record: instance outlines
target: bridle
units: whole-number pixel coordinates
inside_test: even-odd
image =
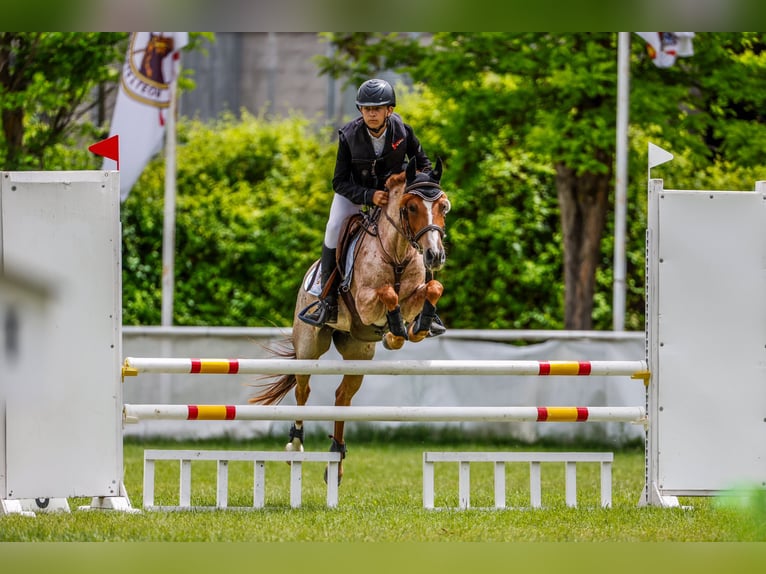
[[[443,227],[435,224],[430,224],[425,226],[416,232],[412,228],[406,206],[400,208],[399,213],[399,225],[384,211],[385,216],[396,230],[420,253],[422,253],[422,249],[417,241],[426,233],[430,231],[437,231],[442,239],[445,237],[446,233]],[[435,201],[441,197],[444,193],[440,186],[433,182],[416,182],[406,187],[403,195],[411,194],[416,195],[427,201]],[[424,187],[439,193],[433,193],[433,191],[427,195],[421,191]]]

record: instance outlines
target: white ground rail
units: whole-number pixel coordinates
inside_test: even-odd
[[[434,463],[455,462],[459,463],[459,509],[470,509],[470,462],[494,462],[494,492],[495,508],[506,508],[506,483],[505,464],[510,462],[519,463],[530,463],[530,503],[533,508],[542,507],[541,482],[541,463],[561,462],[565,464],[566,505],[570,507],[577,507],[576,486],[576,463],[601,463],[601,506],[607,508],[611,507],[612,476],[611,472],[613,453],[605,452],[473,452],[423,452],[423,504],[426,509],[434,509]]]
[[[341,456],[339,452],[294,452],[203,450],[160,450],[146,449],[144,453],[143,507],[147,510],[189,510],[222,509],[228,508],[228,462],[233,461],[253,461],[253,508],[263,508],[265,499],[265,461],[283,461],[291,464],[290,489],[290,507],[297,508],[301,506],[302,490],[302,462],[324,462],[328,464],[327,477],[327,507],[336,507],[338,503],[338,475]],[[216,507],[191,507],[191,465],[192,461],[217,461]],[[180,479],[179,502],[178,506],[155,506],[154,501],[155,461],[179,460],[180,464]]]

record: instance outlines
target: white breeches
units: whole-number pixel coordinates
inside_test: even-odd
[[[361,206],[352,202],[338,193],[335,193],[332,202],[325,232],[324,241],[325,246],[331,249],[337,248],[340,232],[343,224],[348,217],[358,212]]]

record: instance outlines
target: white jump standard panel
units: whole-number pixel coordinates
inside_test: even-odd
[[[0,177],[0,269],[25,270],[44,275],[51,288],[45,315],[45,340],[36,351],[36,376],[7,385],[0,384],[0,403],[5,402],[5,412],[0,421],[4,426],[6,479],[0,499],[44,501],[46,508],[36,502],[32,510],[49,511],[51,501],[77,497],[91,497],[93,508],[128,510],[131,506],[123,486],[122,403],[121,363],[122,355],[121,245],[122,239],[119,216],[119,178],[117,172],[89,171],[1,172]]]
[[[338,505],[338,478],[341,455],[337,452],[293,452],[206,450],[158,450],[146,449],[144,453],[144,465],[143,508],[149,510],[183,510],[228,509],[228,462],[233,461],[246,461],[253,462],[253,508],[263,508],[265,499],[265,462],[276,461],[288,462],[291,466],[290,495],[291,508],[301,507],[302,491],[302,462],[324,462],[328,464],[327,479],[327,506],[333,508]],[[191,507],[191,465],[192,461],[217,461],[216,507]],[[179,504],[175,506],[158,506],[154,505],[155,461],[179,460],[180,465],[179,492]]]
[[[570,507],[576,507],[576,463],[600,463],[601,471],[601,506],[605,508],[611,507],[611,495],[612,487],[611,470],[614,453],[567,452],[423,452],[423,504],[426,509],[434,509],[434,463],[455,462],[459,463],[459,509],[470,509],[470,463],[475,462],[494,463],[494,492],[495,508],[506,508],[506,486],[505,463],[530,463],[530,505],[534,508],[542,507],[540,463],[563,462],[566,466],[565,472],[566,504]]]
[[[677,496],[707,496],[746,484],[761,487],[766,486],[766,408],[766,360],[766,300],[763,296],[766,285],[766,182],[757,182],[755,191],[692,191],[663,189],[662,180],[650,180],[647,242],[648,292],[648,350],[652,373],[647,398],[649,426],[647,457],[648,481],[643,503],[657,505],[678,505]]]

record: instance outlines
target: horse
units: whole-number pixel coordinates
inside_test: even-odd
[[[438,301],[443,294],[443,285],[432,276],[446,264],[444,241],[446,216],[451,207],[447,195],[440,187],[443,166],[440,158],[430,173],[417,172],[415,160],[411,160],[402,172],[390,176],[385,183],[390,199],[385,206],[373,209],[373,215],[354,214],[346,223],[347,229],[353,220],[361,221],[356,241],[346,251],[353,253],[353,261],[339,248],[338,268],[342,275],[337,321],[316,328],[298,319],[299,312],[318,298],[311,288],[317,281],[319,261],[315,261],[305,273],[296,301],[292,332],[282,347],[270,351],[283,358],[316,360],[326,353],[332,343],[344,360],[372,360],[379,342],[388,350],[398,350],[408,341],[419,342],[429,336]],[[269,405],[277,404],[294,388],[297,406],[306,405],[310,394],[309,375],[286,374],[267,384],[262,384],[263,391],[249,399],[250,403]],[[348,406],[362,384],[364,375],[346,374],[335,392],[335,406]],[[338,480],[343,476],[342,462],[345,458],[344,421],[335,421],[330,451],[341,453]],[[303,451],[303,420],[296,420],[290,430],[286,451]]]

